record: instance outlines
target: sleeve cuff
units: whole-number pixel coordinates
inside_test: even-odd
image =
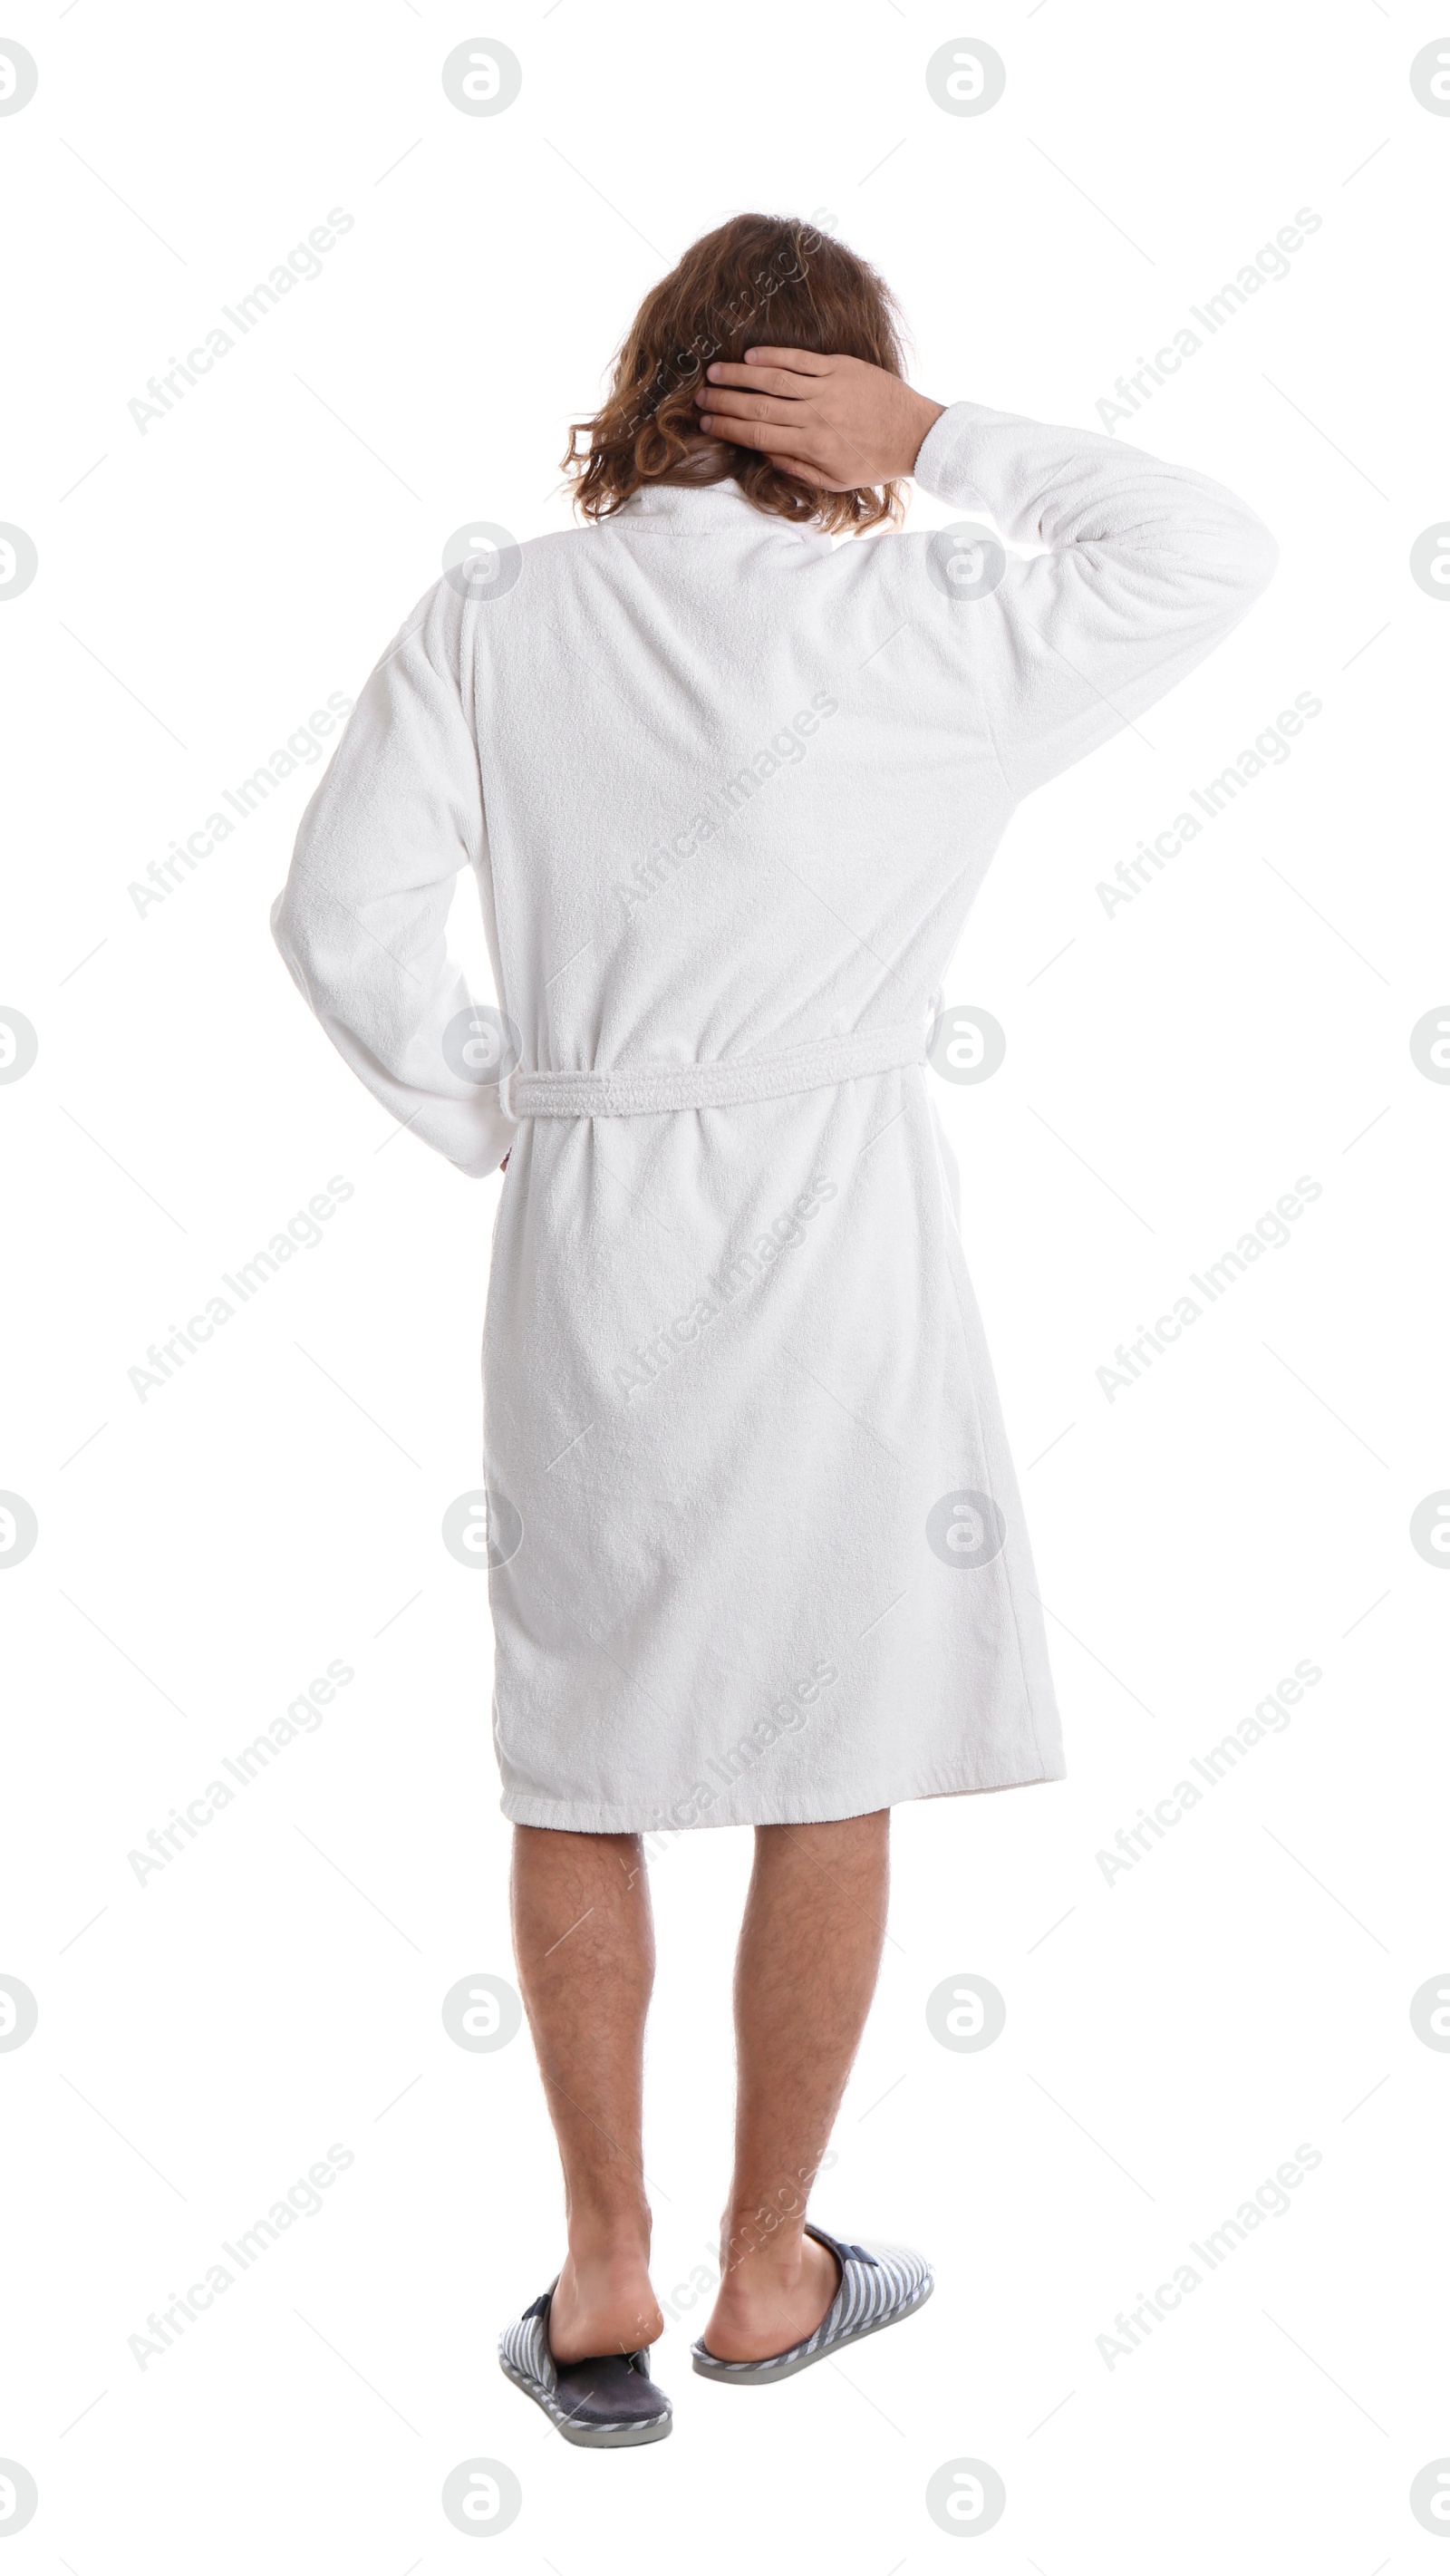
[[[913,480],[937,499],[992,517],[991,500],[971,478],[969,470],[973,431],[976,426],[1002,417],[975,404],[963,401],[948,406],[938,417],[921,445],[913,471]]]

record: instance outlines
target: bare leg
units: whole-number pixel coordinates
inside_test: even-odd
[[[563,2167],[569,2246],[549,2313],[549,2339],[555,2360],[569,2361],[648,2346],[664,2331],[648,2270],[651,2221],[641,2161],[642,2039],[654,1968],[653,1926],[641,1846],[635,1836],[579,1833],[515,1827],[512,1906],[516,1963]]]
[[[735,1994],[738,2076],[734,2177],[722,2224],[721,2287],[703,2339],[709,2351],[724,2360],[765,2359],[813,2333],[834,2299],[839,2276],[833,2256],[802,2233],[808,2193],[826,2147],[874,1991],[884,1934],[889,1870],[889,1809],[836,1823],[761,1828],[736,1962]]]

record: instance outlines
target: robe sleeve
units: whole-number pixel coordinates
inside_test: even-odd
[[[956,605],[953,617],[992,623],[961,630],[982,681],[987,719],[1008,784],[1019,798],[1065,769],[1163,696],[1224,638],[1271,579],[1278,553],[1274,538],[1247,506],[1218,484],[1186,468],[1154,459],[1100,434],[1055,428],[965,402],[949,406],[929,431],[917,458],[914,478],[936,497],[979,514],[985,508],[1009,542],[1048,550],[1026,558],[1012,555],[994,592]]]
[[[286,885],[271,911],[272,932],[293,979],[343,1058],[390,1112],[472,1177],[498,1168],[516,1129],[500,1106],[498,1082],[474,1079],[470,1067],[507,1069],[487,1036],[468,1047],[468,1015],[479,1006],[447,944],[447,918],[458,872],[467,865],[477,876],[497,971],[485,816],[473,709],[469,622],[479,611],[443,580],[421,602],[370,676],[301,823]]]

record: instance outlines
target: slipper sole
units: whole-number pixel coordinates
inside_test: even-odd
[[[792,2376],[815,2363],[829,2359],[848,2346],[895,2325],[919,2310],[931,2296],[936,2283],[928,2278],[918,2293],[896,2312],[841,2335],[815,2350],[749,2364],[730,2364],[691,2349],[692,2366],[696,2373],[720,2384],[763,2385]]]

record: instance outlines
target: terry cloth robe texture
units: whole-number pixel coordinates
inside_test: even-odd
[[[542,537],[432,588],[372,673],[305,816],[272,926],[292,975],[343,1056],[388,1108],[469,1175],[508,1165],[495,1226],[484,1330],[484,1467],[495,1658],[493,1720],[506,1817],[540,1827],[618,1831],[835,1819],[904,1801],[1062,1777],[1061,1736],[1024,1517],[960,1240],[958,1183],[919,1058],[971,902],[1016,803],[1148,708],[1228,634],[1273,572],[1275,543],[1251,511],[1213,481],[1106,439],[960,402],[924,440],[915,480],[1037,554],[956,556],[939,533],[837,543],[756,510],[736,484],[646,488],[603,525]],[[476,877],[496,992],[473,994],[447,952],[446,913],[461,868]],[[724,1067],[742,1098],[698,1105]],[[612,1075],[572,1089],[533,1076]],[[657,1105],[693,1082],[696,1106]]]

